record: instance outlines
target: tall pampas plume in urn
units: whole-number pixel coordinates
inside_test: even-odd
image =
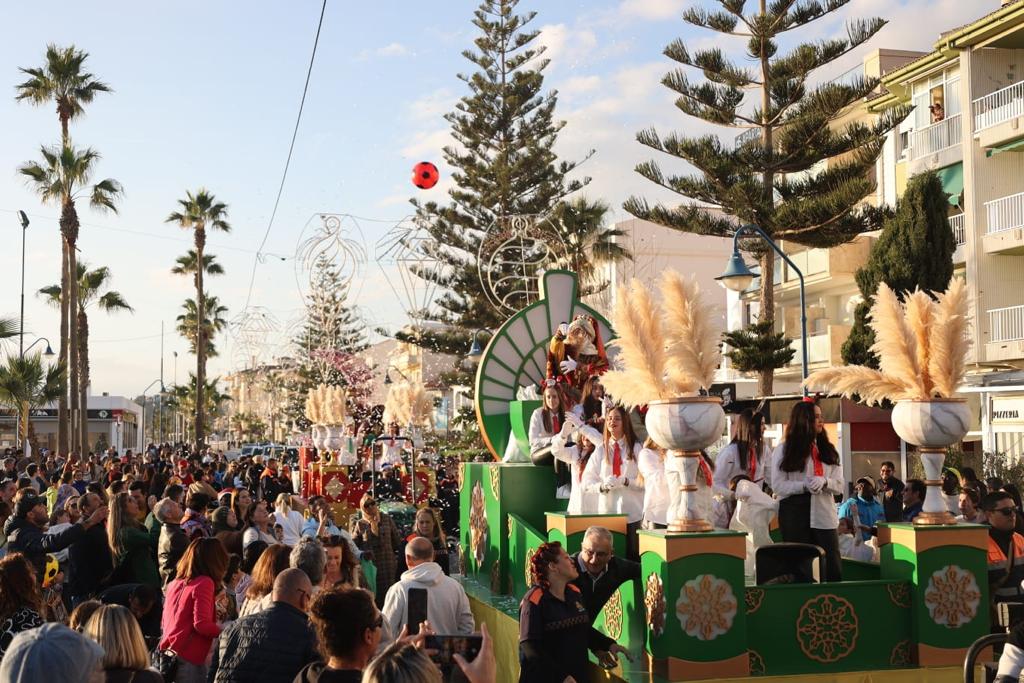
[[[857,366],[846,366],[821,370],[811,374],[804,383],[809,389],[851,397],[857,395],[867,404],[876,404],[886,400],[927,400],[933,398],[951,398],[963,380],[970,343],[967,336],[969,322],[967,297],[964,281],[954,277],[949,287],[934,300],[926,292],[918,291],[908,294],[906,304],[901,303],[895,293],[884,283],[880,284],[871,313],[870,325],[877,336],[871,350],[879,356],[880,370]]]
[[[705,301],[696,282],[684,278],[674,271],[667,271],[661,279],[662,306],[658,305],[642,283],[634,279],[624,294],[617,299],[613,315],[613,322],[618,338],[610,344],[619,348],[617,367],[602,376],[602,382],[610,395],[627,407],[646,404],[654,400],[696,393],[701,388],[709,388],[721,359],[720,348],[721,324],[713,306]]]
[[[417,382],[402,381],[391,386],[385,399],[385,407],[383,417],[385,424],[396,423],[402,426],[413,426],[424,427],[429,426],[434,404],[422,384]]]

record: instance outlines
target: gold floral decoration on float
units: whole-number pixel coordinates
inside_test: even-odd
[[[608,636],[617,641],[622,634],[623,620],[623,610],[620,591],[614,591],[603,609],[605,617],[605,630]]]
[[[466,554],[461,544],[458,547],[458,554],[459,572],[461,576],[466,576]]]
[[[763,589],[757,588],[746,588],[744,592],[746,612],[748,615],[757,612],[761,606],[765,593]]]
[[[525,579],[525,585],[529,588],[533,583],[531,571],[533,560],[539,548],[529,548],[526,554],[524,571]]]
[[[481,569],[487,551],[488,531],[488,523],[486,514],[485,495],[481,484],[478,480],[474,485],[471,494],[470,519],[470,542],[472,555],[476,563],[477,572]]]
[[[886,587],[891,602],[896,606],[902,608],[908,608],[911,604],[911,596],[909,584],[905,582],[890,584]]]
[[[956,565],[948,565],[931,574],[924,596],[924,600],[930,616],[936,624],[952,629],[960,627],[971,622],[977,614],[981,596],[978,585],[972,573]]]
[[[336,476],[324,487],[324,492],[334,500],[338,500],[342,495],[344,491],[344,486]]]
[[[711,641],[730,630],[737,612],[738,603],[729,583],[711,574],[702,574],[687,582],[683,586],[676,604],[676,612],[682,628],[687,634],[703,641]]]
[[[889,661],[890,665],[897,667],[907,667],[910,663],[910,645],[909,640],[902,640],[895,644],[891,652]]]
[[[761,654],[754,650],[748,650],[750,675],[764,675],[766,672],[765,664]]]
[[[810,599],[801,607],[796,625],[797,637],[802,652],[810,659],[824,663],[832,663],[849,655],[854,649],[859,632],[859,622],[853,606],[848,600],[833,594],[826,594]]]
[[[644,601],[648,626],[653,636],[660,636],[664,631],[666,616],[666,603],[662,580],[659,574],[652,572],[646,582]]]
[[[490,472],[489,481],[491,491],[495,500],[500,500],[500,491],[501,467],[496,465],[489,468]]]
[[[464,482],[466,465],[465,463],[460,462],[456,472],[457,490],[460,491],[462,490]]]

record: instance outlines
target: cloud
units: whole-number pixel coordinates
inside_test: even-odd
[[[598,38],[592,29],[584,27],[570,27],[563,23],[542,25],[537,41],[546,48],[543,57],[551,60],[552,69],[573,68],[590,60],[598,47]]]
[[[458,97],[451,88],[443,87],[426,94],[411,102],[407,107],[409,119],[414,121],[421,122],[429,121],[433,124],[442,119],[445,114],[453,110]]]
[[[591,92],[599,88],[603,80],[595,74],[590,76],[582,76],[569,78],[558,86],[559,93],[563,95],[573,95]]]
[[[653,21],[680,17],[687,0],[623,0],[616,10],[619,17]]]
[[[357,61],[364,61],[372,57],[392,58],[393,57],[402,57],[414,54],[406,45],[398,42],[393,42],[384,46],[373,49],[365,49],[359,52],[357,56]]]

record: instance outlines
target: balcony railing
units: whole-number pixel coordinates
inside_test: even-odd
[[[827,332],[820,334],[808,336],[808,362],[812,364],[819,363],[831,364],[832,358],[832,352],[831,334]],[[794,366],[802,364],[802,340],[798,337],[791,340],[791,348],[795,350],[795,353],[789,364]]]
[[[988,310],[989,319],[990,342],[1002,342],[1018,340],[1024,340],[1024,305]]]
[[[961,114],[956,114],[941,121],[928,126],[920,130],[913,131],[911,137],[911,159],[915,160],[954,146],[961,143]]]
[[[738,149],[739,148],[746,144],[760,139],[762,134],[762,129],[758,127],[750,128],[737,135],[734,140],[734,147]]]
[[[1024,193],[1019,193],[985,203],[987,219],[987,233],[991,234],[1013,229],[1024,227]]]
[[[998,124],[1024,115],[1024,80],[996,91],[973,101],[972,109],[975,120],[975,132],[980,131]]]
[[[948,217],[948,222],[954,236],[956,246],[961,246],[966,244],[966,237],[965,214],[960,214]]]

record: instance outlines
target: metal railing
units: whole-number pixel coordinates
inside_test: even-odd
[[[1019,193],[990,201],[985,203],[987,222],[986,233],[991,234],[1013,229],[1024,227],[1024,193]]]
[[[961,126],[961,114],[956,114],[941,121],[928,126],[920,130],[913,131],[911,137],[911,159],[915,160],[923,157],[960,144],[962,135]]]
[[[988,310],[989,320],[990,342],[1002,342],[1018,340],[1024,340],[1024,305]]]
[[[971,104],[975,122],[975,132],[980,131],[1017,117],[1024,116],[1024,81],[1021,81],[974,100]]]
[[[960,214],[948,217],[948,223],[953,233],[956,246],[961,246],[966,244],[966,237],[965,214]]]
[[[748,143],[756,140],[760,140],[762,133],[762,129],[758,127],[750,128],[738,134],[734,140],[734,148],[739,148]]]
[[[808,336],[808,363],[824,363],[831,364],[833,360],[832,355],[832,339],[831,331]],[[801,362],[802,341],[799,337],[791,340],[791,346],[795,351],[795,355],[789,364],[793,366],[799,366]]]

